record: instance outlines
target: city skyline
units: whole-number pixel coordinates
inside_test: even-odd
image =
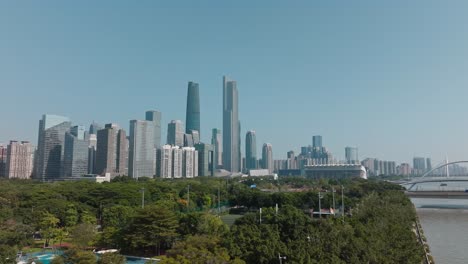
[[[222,128],[222,91],[219,86],[221,75],[233,76],[239,83],[239,115],[242,120],[241,136],[249,129],[257,130],[259,143],[272,142],[276,159],[292,149],[297,153],[316,134],[324,135],[329,150],[344,161],[343,146],[358,146],[361,158],[372,157],[409,163],[414,156],[432,157],[435,164],[444,160],[446,155],[452,160],[466,159],[465,150],[468,146],[464,140],[468,127],[462,123],[468,80],[463,74],[467,71],[464,32],[466,3],[457,3],[457,8],[449,8],[438,2],[410,3],[394,2],[395,8],[389,8],[388,3],[376,3],[364,6],[357,3],[303,3],[293,6],[273,1],[267,7],[250,2],[251,8],[241,8],[248,2],[220,3],[207,2],[182,6],[170,3],[162,7],[155,3],[121,4],[110,5],[104,1],[93,8],[87,3],[70,3],[57,6],[47,3],[24,6],[19,3],[0,3],[1,31],[6,38],[0,45],[0,68],[3,73],[0,83],[4,108],[16,110],[12,114],[0,116],[0,122],[6,126],[0,134],[0,142],[6,145],[11,140],[36,142],[38,112],[68,116],[75,125],[87,125],[94,120],[101,124],[112,122],[120,124],[129,132],[128,121],[148,109],[157,109],[163,113],[162,128],[171,120],[184,120],[187,82],[193,80],[200,84],[200,100],[202,120],[201,134],[203,142],[209,142],[211,128]],[[236,15],[226,12],[235,7],[243,21],[235,20]],[[427,129],[428,119],[438,125]],[[442,112],[436,108],[442,101],[445,106]]]

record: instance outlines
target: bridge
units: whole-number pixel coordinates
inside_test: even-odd
[[[420,177],[408,182],[400,184],[405,186],[407,190],[405,193],[410,197],[427,198],[445,198],[464,199],[468,199],[468,176],[449,177],[449,173],[448,166],[455,164],[468,163],[468,161],[456,161],[452,162],[447,162],[427,172]],[[432,172],[446,167],[446,177],[428,177]]]

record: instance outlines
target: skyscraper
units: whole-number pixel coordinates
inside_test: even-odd
[[[157,156],[158,160],[157,164],[158,170],[158,176],[162,178],[172,178],[172,146],[170,145],[165,145],[158,149],[158,154]]]
[[[127,174],[127,167],[128,147],[125,130],[121,129],[115,124],[106,124],[104,129],[99,130],[97,134],[96,159],[95,168],[95,173],[101,175],[108,173],[113,177]]]
[[[186,134],[189,134],[193,130],[200,132],[200,109],[199,88],[199,84],[194,82],[189,82],[188,85],[187,97],[186,116]]]
[[[430,158],[426,158],[426,170],[428,171],[432,170],[431,158],[430,160]]]
[[[256,139],[256,132],[254,131],[248,131],[246,135],[246,162],[245,166],[247,171],[251,169],[257,169],[257,160]]]
[[[41,120],[39,122],[38,145],[36,170],[35,177],[38,179],[43,181],[57,179],[62,175],[65,138],[65,134],[69,129],[71,125],[70,120],[66,117],[54,115],[43,115]]]
[[[28,179],[31,178],[33,167],[33,153],[34,151],[32,146],[29,142],[25,141],[20,142],[16,141],[11,141],[7,148],[6,169],[6,177],[11,179],[12,178]]]
[[[74,126],[66,133],[65,138],[64,163],[64,171],[63,175],[66,177],[80,177],[88,173],[88,166],[89,144],[85,137],[85,128],[82,126]]]
[[[359,163],[358,154],[358,148],[356,147],[346,147],[345,150],[345,154],[346,162],[349,164],[355,164]]]
[[[213,145],[214,149],[214,167],[215,169],[221,167],[222,167],[223,161],[223,147],[221,130],[216,128],[213,128],[212,132],[212,136],[211,143]]]
[[[182,176],[186,178],[190,178],[197,177],[198,175],[198,161],[197,156],[198,158],[198,153],[195,149],[194,147],[185,147],[183,148],[182,149],[183,153],[182,168]]]
[[[101,130],[102,128],[102,126],[94,122],[92,123],[91,124],[89,130],[89,134],[94,134],[96,135],[98,130]]]
[[[152,121],[154,126],[154,144],[156,149],[160,147],[161,145],[161,116],[162,116],[161,112],[157,111],[147,111],[146,114],[146,120],[148,121]]]
[[[154,125],[152,121],[132,120],[130,121],[129,152],[129,156],[128,173],[130,177],[137,179],[140,177],[154,177],[156,170],[156,151],[154,141]]]
[[[313,148],[321,148],[323,147],[322,142],[322,136],[318,135],[314,136],[313,137]]]
[[[414,174],[418,175],[422,174],[427,171],[426,170],[425,158],[421,157],[414,157],[413,160],[413,164]]]
[[[223,150],[223,165],[225,169],[234,173],[240,171],[241,164],[240,159],[240,124],[238,114],[238,93],[236,81],[229,80],[225,75],[223,78]]]
[[[270,174],[273,173],[274,167],[273,159],[272,146],[270,143],[266,143],[263,145],[262,152],[262,161],[263,169],[268,169],[268,170]]]
[[[172,177],[175,178],[182,178],[182,170],[183,154],[183,150],[178,146],[173,146],[172,149]]]
[[[173,120],[168,124],[167,137],[167,144],[175,146],[183,146],[184,144],[184,131],[182,126],[182,122],[179,120]]]
[[[6,169],[7,151],[7,147],[0,145],[0,178],[5,177],[6,177]]]
[[[214,160],[214,146],[208,144],[201,143],[194,146],[198,153],[198,175],[201,176],[214,176],[214,171],[215,167]]]

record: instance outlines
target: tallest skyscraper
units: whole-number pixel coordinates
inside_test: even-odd
[[[238,94],[236,81],[229,80],[225,75],[223,78],[223,131],[224,129],[223,138],[223,164],[225,169],[233,172],[238,172],[241,170],[240,155],[240,124],[238,114]]]
[[[186,133],[189,134],[194,130],[200,132],[200,112],[199,89],[199,84],[194,82],[189,82],[188,85],[187,97],[186,120]]]

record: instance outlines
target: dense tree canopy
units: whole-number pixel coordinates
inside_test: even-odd
[[[162,263],[254,263],[278,263],[280,255],[286,257],[288,263],[421,263],[423,252],[412,230],[416,219],[414,208],[399,186],[381,181],[366,180],[313,180],[297,177],[288,177],[275,180],[270,178],[220,179],[205,177],[188,180],[172,180],[150,179],[135,181],[127,177],[118,177],[110,183],[99,184],[85,181],[45,183],[21,180],[0,180],[0,263],[15,263],[7,261],[15,257],[15,252],[25,246],[33,245],[33,235],[41,237],[46,246],[66,241],[77,247],[54,261],[66,263],[77,263],[85,261],[98,261],[84,251],[90,247],[115,248],[124,253],[152,257],[167,252]],[[311,218],[310,209],[319,210],[319,191],[323,197],[320,201],[322,208],[341,207],[341,199],[345,206],[346,217]],[[219,214],[225,214],[229,211],[243,214],[230,227],[220,219]],[[117,263],[121,257],[110,255],[101,259],[99,263]],[[142,209],[142,197],[146,205]]]

